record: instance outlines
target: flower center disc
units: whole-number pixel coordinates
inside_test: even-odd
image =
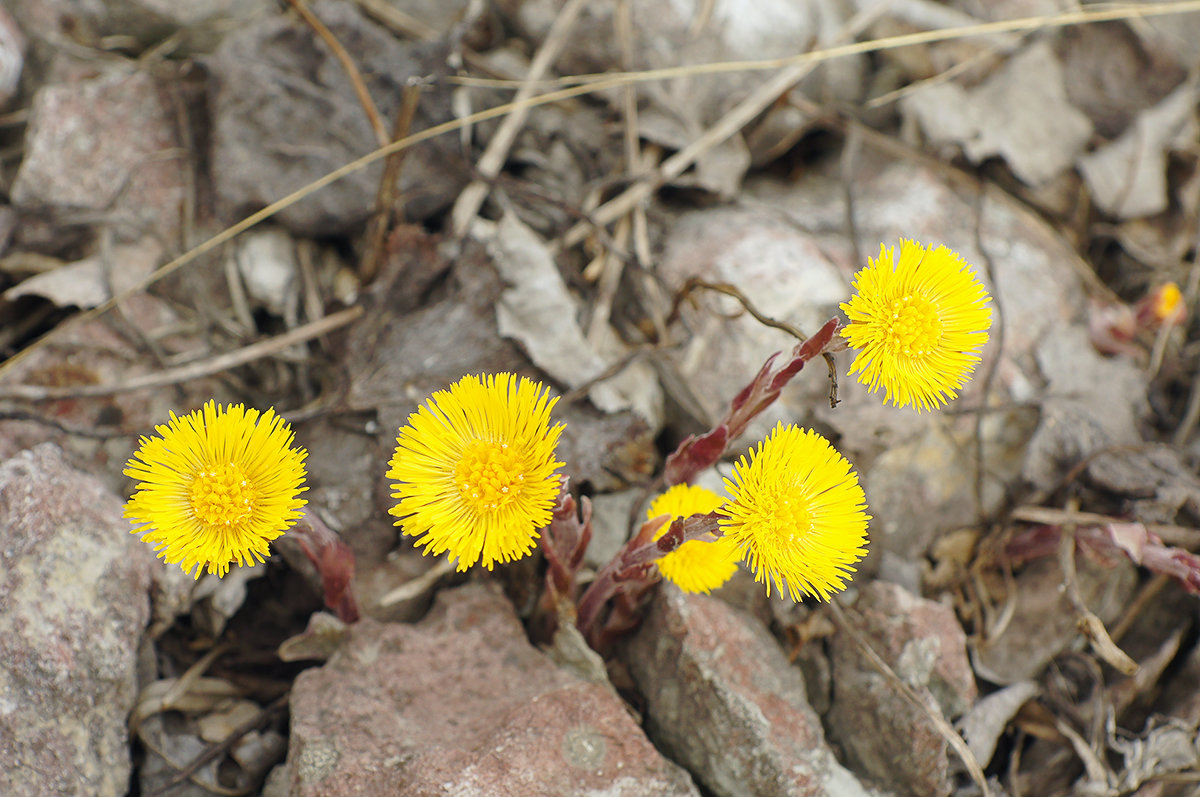
[[[934,304],[923,296],[910,294],[893,300],[882,321],[881,340],[894,356],[923,357],[936,348],[942,336],[942,324]]]
[[[520,495],[523,485],[524,477],[519,459],[509,450],[508,444],[477,440],[469,445],[455,469],[455,483],[464,502],[477,511],[492,511],[504,506]]]
[[[792,487],[783,491],[778,497],[773,513],[777,537],[780,543],[793,544],[799,538],[811,533],[813,526],[812,516],[809,510],[809,501],[803,490],[796,487]]]
[[[247,519],[252,514],[257,496],[254,488],[238,466],[231,463],[203,471],[196,475],[189,490],[190,503],[196,517],[205,524],[229,526]]]

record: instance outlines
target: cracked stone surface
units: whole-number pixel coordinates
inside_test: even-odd
[[[417,625],[383,624],[364,619],[353,627],[341,649],[325,666],[301,673],[292,692],[292,734],[286,773],[288,793],[295,795],[476,795],[525,797],[573,795],[699,795],[688,774],[664,758],[650,743],[613,692],[562,670],[529,644],[511,606],[495,586],[476,584],[440,593],[430,615]]]

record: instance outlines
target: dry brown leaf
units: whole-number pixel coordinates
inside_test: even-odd
[[[1044,184],[1071,166],[1091,136],[1093,126],[1086,116],[1070,104],[1065,90],[1061,65],[1049,42],[1039,41],[1019,52],[978,87],[966,89],[954,82],[932,84],[908,95],[902,102],[902,110],[919,124],[929,142],[936,145],[954,144],[960,147],[974,164],[997,155],[1003,158],[1018,178],[1032,186]]]
[[[1193,146],[1197,131],[1195,108],[1200,81],[1192,79],[1185,82],[1157,105],[1141,113],[1131,127],[1117,140],[1079,159],[1079,166],[1097,206],[1109,214],[1122,219],[1150,216],[1165,210],[1169,202],[1167,180],[1167,155],[1173,148]]]

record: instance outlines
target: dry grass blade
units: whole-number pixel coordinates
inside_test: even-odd
[[[378,602],[379,607],[384,608],[418,597],[432,588],[439,580],[455,571],[455,564],[453,560],[446,558],[441,560],[431,568],[420,575],[391,590],[381,597]]]
[[[499,174],[511,147],[523,126],[529,110],[523,103],[535,94],[535,84],[557,59],[569,39],[571,32],[588,0],[567,0],[556,17],[547,36],[530,65],[526,83],[518,90],[512,111],[507,115],[490,140],[476,167],[479,178],[473,181],[461,192],[451,212],[451,227],[455,237],[463,237],[482,204],[490,187],[489,183]]]
[[[1075,511],[1046,507],[1023,505],[1013,509],[1010,515],[1011,519],[1031,523],[1058,526],[1069,524],[1080,526],[1106,526],[1111,524],[1128,522],[1127,518],[1081,511]],[[1200,529],[1172,524],[1145,523],[1146,529],[1161,538],[1164,543],[1181,546],[1194,550],[1200,547]]]
[[[858,630],[851,624],[837,600],[833,600],[828,604],[839,631],[848,635],[866,658],[895,689],[928,717],[935,729],[957,753],[972,779],[978,787],[983,797],[991,797],[991,792],[981,766],[962,737],[958,734],[942,714],[929,706],[916,693],[911,686],[903,681],[871,646]]]
[[[770,70],[803,63],[820,63],[837,58],[936,42],[995,34],[1200,11],[1200,0],[1075,11],[1058,15],[1031,17],[895,36],[807,52],[791,58],[766,61],[726,62],[650,71],[572,77],[581,84],[535,96],[521,102],[511,102],[434,126],[371,152],[281,198],[194,247],[103,304],[64,323],[0,365],[0,377],[57,331],[106,313],[127,297],[138,293],[182,267],[321,189],[380,160],[417,144],[476,123],[507,115],[518,107],[526,109],[632,84],[705,74]]]
[[[683,77],[736,72],[772,71],[807,62],[819,63],[837,58],[965,38],[973,38],[1087,24],[1196,12],[1200,10],[1200,0],[1182,0],[1178,2],[1109,5],[1050,15],[1040,15],[921,31],[814,50],[796,55],[769,59],[716,62],[622,73],[608,72],[570,76],[543,82],[542,88],[607,83],[614,78],[622,78],[622,84],[653,82]],[[453,79],[458,84],[490,88],[519,88],[525,81],[500,80],[462,77]]]
[[[125,380],[118,384],[104,384],[57,387],[20,384],[0,387],[0,398],[37,401],[113,395],[144,389],[161,387],[219,373],[287,349],[291,346],[318,337],[352,322],[363,314],[363,308],[356,306],[335,313],[282,334],[207,360]]]
[[[403,169],[405,150],[387,156],[376,196],[375,213],[369,223],[365,236],[366,246],[359,268],[360,281],[364,285],[369,284],[377,275],[383,259],[387,234],[392,222],[400,221],[404,200],[396,195]],[[422,90],[419,85],[406,85],[393,128],[392,140],[401,140],[409,135]]]
[[[777,74],[736,105],[713,125],[684,148],[662,162],[658,169],[642,177],[623,192],[596,209],[589,220],[577,223],[562,236],[561,246],[570,247],[585,239],[594,226],[608,224],[629,212],[652,195],[659,186],[679,176],[704,154],[734,135],[765,110],[781,96],[815,69],[819,61],[807,59],[791,62]],[[860,13],[846,25],[840,37],[851,39],[879,18],[885,7],[880,5]]]

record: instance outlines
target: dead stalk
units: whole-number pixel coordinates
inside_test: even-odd
[[[280,352],[292,346],[326,334],[358,319],[364,312],[362,307],[354,306],[296,328],[280,335],[263,340],[237,350],[202,361],[124,380],[117,384],[107,384],[55,387],[23,384],[0,386],[0,399],[18,399],[38,401],[115,395],[144,389],[158,388],[216,374]]]

